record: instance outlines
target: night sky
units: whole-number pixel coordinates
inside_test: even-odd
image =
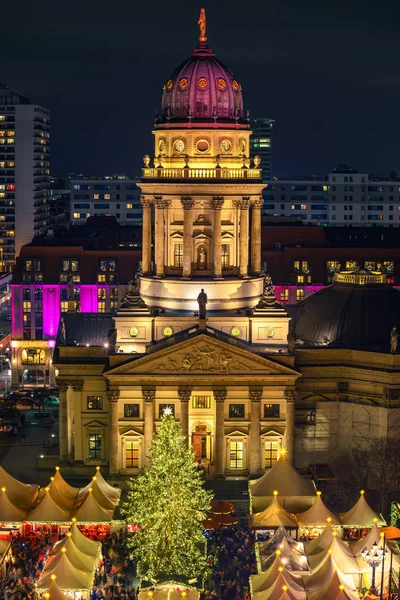
[[[88,174],[120,173],[139,174],[144,153],[153,154],[151,130],[155,110],[160,104],[163,84],[174,70],[193,50],[198,36],[197,20],[200,7],[206,6],[208,42],[219,59],[230,67],[243,88],[245,108],[253,115],[276,119],[274,146],[274,175],[324,173],[340,162],[355,166],[360,172],[387,173],[394,169],[400,172],[399,140],[400,134],[399,4],[391,0],[248,0],[209,1],[109,0],[12,0],[4,11],[1,31],[0,80],[52,111],[52,172],[59,174],[69,171]]]

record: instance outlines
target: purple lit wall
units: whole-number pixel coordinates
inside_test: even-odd
[[[80,285],[80,312],[85,312],[94,313],[98,312],[98,287],[103,287],[105,286],[89,285]]]
[[[60,285],[42,285],[43,293],[43,335],[54,338],[57,333],[60,317]]]
[[[324,288],[326,286],[318,285],[306,285],[302,286],[284,285],[275,285],[274,289],[277,300],[283,304],[294,304],[298,302],[297,297],[297,289],[304,289],[304,298],[306,298],[313,293],[318,291]],[[288,290],[288,300],[281,299],[281,291]]]

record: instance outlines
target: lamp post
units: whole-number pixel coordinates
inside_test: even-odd
[[[382,561],[387,556],[388,552],[384,547],[379,547],[377,543],[375,542],[369,551],[365,546],[361,554],[361,555],[368,564],[372,569],[372,577],[371,586],[369,592],[372,594],[376,595],[377,591],[375,584],[375,573],[376,569]]]

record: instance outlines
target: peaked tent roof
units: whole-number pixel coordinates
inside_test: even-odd
[[[368,551],[374,543],[378,543],[380,540],[380,532],[376,522],[375,522],[372,528],[369,530],[368,534],[351,545],[352,552],[354,556],[360,555],[364,548],[367,547]]]
[[[8,497],[14,505],[24,511],[28,510],[34,501],[38,493],[39,485],[31,485],[25,484],[19,481],[6,472],[4,468],[0,466],[0,489],[4,487],[6,488]]]
[[[53,523],[62,522],[70,521],[70,510],[59,506],[52,497],[50,491],[50,487],[45,489],[45,493],[38,504],[32,509],[28,513],[25,520],[29,522]]]
[[[87,571],[91,571],[94,569],[97,558],[92,555],[86,554],[77,548],[71,537],[66,536],[65,538],[53,545],[48,558],[48,563],[46,563],[46,569],[51,568],[51,561],[62,553],[66,552],[69,559],[73,565],[75,567],[80,570]]]
[[[307,592],[307,600],[336,600],[338,594],[340,590],[340,586],[343,585],[341,578],[339,575],[338,571],[334,571],[330,578],[331,579],[326,580],[323,584],[319,589],[315,589]],[[359,596],[353,585],[351,588],[346,586],[346,592],[351,600],[359,600]]]
[[[71,510],[76,504],[79,492],[79,488],[76,488],[68,484],[62,476],[60,472],[59,468],[56,468],[56,472],[49,485],[51,495],[56,504],[61,507]]]
[[[88,539],[85,535],[82,534],[78,527],[76,523],[74,522],[70,530],[71,535],[72,539],[77,547],[84,553],[92,556],[96,556],[100,553],[101,547],[101,542],[96,541]]]
[[[0,521],[8,523],[15,522],[21,522],[24,520],[26,512],[22,510],[13,504],[8,495],[6,488],[2,488],[0,495]]]
[[[91,490],[94,497],[99,505],[103,508],[110,510],[114,510],[117,503],[118,499],[112,496],[112,497],[107,496],[99,486],[96,475],[94,476],[89,484],[83,488],[79,492],[79,501],[77,507],[81,505],[89,491]]]
[[[354,574],[359,573],[359,568],[356,560],[353,555],[352,551],[346,543],[341,540],[339,536],[334,535],[331,543],[328,549],[323,550],[319,553],[314,554],[307,557],[311,570],[314,571],[324,561],[326,554],[331,555],[336,565],[343,573],[350,574]]]
[[[200,596],[200,592],[196,590],[190,589],[186,589],[182,584],[182,590],[178,592],[177,591],[157,590],[151,589],[151,588],[140,591],[138,596],[138,600],[199,600]],[[179,587],[176,584],[175,587]]]
[[[120,497],[121,493],[121,488],[116,488],[110,485],[104,478],[100,471],[100,467],[96,467],[96,472],[97,484],[105,496],[109,498],[114,498],[118,501]]]
[[[321,493],[317,492],[316,502],[307,510],[296,515],[299,525],[310,526],[327,526],[327,518],[331,519],[331,524],[336,525],[341,525],[341,522],[338,516],[331,512],[324,503],[321,497]]]
[[[273,496],[274,491],[277,490],[281,496],[314,496],[316,490],[313,482],[302,477],[282,453],[279,459],[272,468],[267,471],[261,478],[249,481],[249,486],[252,496]]]
[[[250,576],[251,588],[254,593],[266,590],[273,585],[280,573],[282,573],[283,577],[288,580],[288,585],[294,589],[304,590],[304,586],[302,581],[298,576],[297,578],[289,571],[287,569],[285,565],[282,561],[282,556],[277,555],[274,561],[266,571]]]
[[[252,527],[278,527],[281,525],[291,528],[296,528],[298,527],[295,515],[286,511],[279,502],[276,495],[274,495],[272,502],[264,511],[252,515]]]
[[[114,511],[113,509],[109,510],[102,507],[97,501],[93,493],[89,491],[84,501],[80,507],[75,511],[73,515],[77,520],[79,522],[90,522],[92,523],[109,522],[112,520]]]
[[[37,585],[38,588],[48,588],[51,584],[52,580],[51,575],[56,575],[57,585],[64,590],[75,590],[88,589],[91,587],[93,580],[93,573],[91,572],[80,570],[73,566],[66,553],[60,553],[58,560],[53,562],[53,568],[45,569],[42,573]]]
[[[323,550],[327,550],[329,547],[333,539],[333,532],[332,528],[329,523],[322,533],[316,538],[304,544],[305,552],[307,556],[320,553]]]
[[[303,576],[303,580],[304,586],[307,592],[319,590],[328,581],[330,581],[337,568],[337,566],[334,561],[331,554],[327,553],[324,559],[316,570],[310,575]],[[339,571],[340,583],[344,585],[349,589],[352,589],[354,585],[353,577]],[[320,596],[321,600],[323,600],[324,596]]]
[[[278,575],[273,583],[268,589],[257,592],[253,592],[253,600],[280,600],[282,596],[283,591],[285,591],[290,600],[306,600],[306,593],[302,584],[296,581],[294,583],[296,587],[292,587],[286,578],[283,571],[278,573]],[[287,590],[283,590],[284,586],[286,586]]]
[[[53,580],[48,590],[50,594],[50,596],[49,600],[70,600],[70,598],[63,594],[61,590],[55,582]]]
[[[350,510],[339,515],[343,526],[370,527],[374,524],[375,520],[380,525],[386,525],[385,521],[371,509],[366,500],[364,495],[364,491],[361,490],[360,497],[354,506]]]
[[[350,591],[345,588],[346,589],[340,589],[338,594],[335,599],[336,600],[359,600],[359,596],[357,595],[352,591]]]
[[[272,537],[267,541],[259,543],[260,554],[264,555],[268,555],[274,552],[279,549],[279,545],[285,538],[289,545],[295,548],[300,552],[304,554],[304,546],[303,542],[296,541],[292,538],[283,525],[280,525],[274,533]]]

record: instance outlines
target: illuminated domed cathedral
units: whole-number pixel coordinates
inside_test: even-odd
[[[154,157],[145,156],[141,183],[143,215],[142,262],[135,277],[136,265],[132,265],[132,281],[116,315],[67,312],[61,321],[54,358],[60,395],[60,459],[75,469],[107,464],[111,475],[137,473],[146,462],[151,439],[165,407],[170,406],[197,458],[210,467],[216,478],[259,474],[274,464],[285,447],[289,460],[301,464],[328,460],[332,445],[341,444],[338,420],[349,418],[338,395],[362,394],[347,381],[355,363],[372,364],[375,359],[363,350],[344,351],[313,343],[308,350],[308,340],[297,340],[292,323],[307,336],[306,317],[300,311],[293,321],[274,296],[272,283],[261,269],[261,242],[262,174],[259,158],[249,161],[250,117],[244,106],[241,85],[230,70],[218,60],[206,42],[205,15],[201,13],[199,42],[189,58],[182,63],[164,83],[161,111],[157,112],[154,127]],[[371,390],[369,375],[358,365],[360,385],[376,395],[397,383],[387,367],[398,356],[387,354],[386,376]],[[376,422],[383,431],[386,417],[376,415]],[[318,321],[318,308],[312,309]],[[321,333],[314,323],[313,332]]]

